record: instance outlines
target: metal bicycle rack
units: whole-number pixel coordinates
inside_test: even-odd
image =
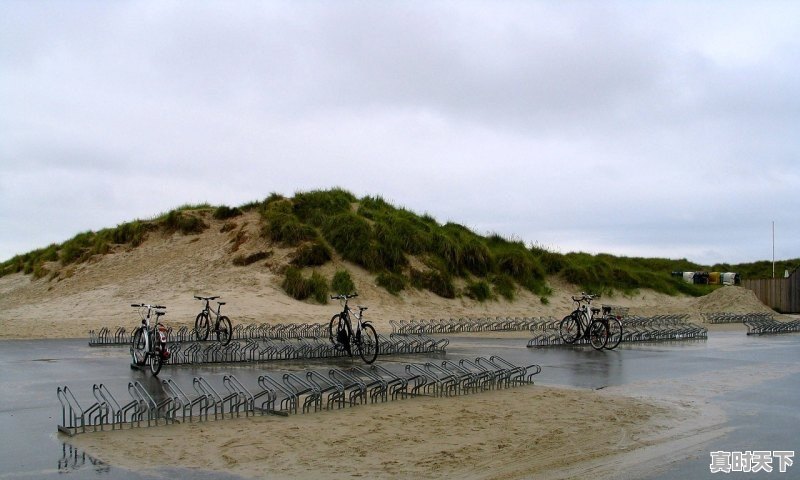
[[[782,322],[774,319],[773,315],[767,315],[760,317],[749,317],[742,320],[747,329],[747,335],[755,335],[778,334],[800,332],[800,320],[794,320]]]
[[[649,317],[629,316],[621,318],[623,330],[621,342],[626,343],[637,342],[707,340],[708,328],[689,322],[687,314],[672,314],[670,315],[658,315]],[[527,347],[574,346],[589,345],[590,341],[585,338],[580,338],[573,344],[565,344],[560,336],[559,329],[560,320],[553,319],[531,328],[533,336],[528,342]]]
[[[346,356],[346,352],[334,348],[327,337],[327,324],[239,324],[234,327],[231,344],[223,346],[213,340],[199,341],[193,340],[193,333],[188,327],[182,326],[177,331],[170,327],[166,329],[167,340],[172,356],[164,365],[240,362],[260,362],[274,360],[339,357]],[[422,332],[394,332],[388,335],[378,335],[379,354],[444,353],[450,341],[446,339],[434,339]],[[118,327],[113,335],[108,328],[90,331],[89,346],[126,346],[130,344],[130,335],[126,334],[124,327]]]
[[[89,332],[90,337],[89,342],[89,346],[100,346],[115,345],[128,344],[131,342],[131,338],[124,327],[119,326],[114,329],[116,330],[112,333],[108,327],[102,327],[99,331],[91,330]]]
[[[241,324],[234,327],[233,340],[226,347],[215,341],[195,341],[191,330],[185,325],[176,330],[170,327],[165,328],[171,356],[163,365],[191,365],[215,363],[238,363],[249,362],[253,363],[283,360],[342,357],[349,356],[346,352],[335,348],[327,338],[327,324]],[[401,354],[444,353],[449,343],[448,339],[435,339],[423,333],[394,333],[387,335],[378,335],[379,351],[380,355]],[[130,346],[130,338],[123,327],[118,327],[112,336],[110,329],[104,328],[98,331],[90,330],[90,346]]]
[[[159,395],[151,394],[140,382],[129,382],[127,390],[130,400],[122,405],[104,384],[95,384],[92,389],[93,402],[86,409],[82,407],[68,386],[58,387],[57,396],[62,408],[61,422],[57,430],[70,436],[85,432],[156,426],[182,422],[221,420],[250,415],[287,415],[345,408],[370,403],[382,403],[423,395],[439,397],[461,395],[534,383],[534,376],[541,372],[540,365],[517,366],[498,356],[487,357],[478,357],[474,361],[463,359],[457,364],[448,360],[441,363],[405,364],[404,373],[396,373],[381,365],[358,366],[347,369],[330,369],[326,372],[312,370],[301,372],[272,373],[259,375],[256,387],[248,388],[233,375],[222,376],[222,387],[216,387],[203,377],[194,377],[190,394],[171,379],[162,380]]]
[[[421,320],[400,321],[389,320],[394,334],[432,334],[498,331],[526,331],[543,320],[538,318],[499,317],[493,318],[471,318],[467,317],[455,319]]]
[[[327,337],[328,324],[308,323],[299,324],[293,323],[263,324],[238,324],[233,327],[231,339],[241,341],[262,339],[321,338]],[[111,328],[104,327],[97,331],[89,330],[89,346],[97,346],[129,345],[131,339],[130,334],[126,333],[125,327],[117,326],[112,334]],[[175,330],[167,325],[167,339],[169,343],[187,343],[197,341],[194,335],[193,329],[186,326],[182,326]],[[203,343],[213,343],[214,339],[204,340]]]
[[[770,313],[743,313],[745,314],[722,312],[714,312],[710,313],[702,313],[704,323],[714,324],[733,323],[757,322],[764,321],[773,321],[775,317]]]
[[[283,360],[347,357],[347,353],[334,347],[327,338],[309,337],[311,338],[299,337],[295,338],[263,338],[244,341],[233,341],[226,346],[213,342],[169,343],[171,355],[164,365],[192,365],[214,363],[256,363]],[[391,334],[389,337],[378,335],[380,355],[399,354],[444,353],[450,341],[446,339],[434,339],[425,335],[403,335]]]

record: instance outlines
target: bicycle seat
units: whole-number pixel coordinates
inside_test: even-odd
[[[220,305],[224,305],[227,303],[225,302],[218,302],[217,301],[218,305],[222,306]]]
[[[359,310],[362,311],[369,309],[367,308],[369,307],[362,306],[358,306]]]
[[[161,311],[157,311],[155,312],[156,316],[162,316],[166,314],[166,312]]]

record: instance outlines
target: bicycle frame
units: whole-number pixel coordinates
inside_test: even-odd
[[[160,309],[166,308],[165,306],[140,304],[133,304],[131,307],[140,308],[140,315],[142,319],[141,325],[145,328],[145,333],[144,337],[146,350],[148,354],[152,353],[152,347],[151,336],[155,330],[155,327],[151,326],[150,320],[153,311]],[[146,308],[146,314],[142,313]]]
[[[360,357],[368,364],[372,363],[378,355],[379,349],[379,341],[377,333],[371,323],[363,319],[364,312],[368,307],[358,306],[357,312],[348,305],[348,300],[357,296],[357,294],[339,294],[330,298],[342,301],[342,311],[332,317],[329,326],[329,336],[331,341],[336,349],[344,349],[349,355],[353,356],[351,346],[355,347]]]
[[[576,309],[563,319],[559,325],[559,334],[564,343],[573,344],[580,339],[588,339],[594,349],[600,350],[604,348],[608,342],[609,334],[609,325],[607,317],[600,317],[596,315],[601,310],[591,306],[591,302],[598,296],[582,293],[580,297],[573,296],[572,299],[576,304]]]
[[[572,313],[577,319],[580,331],[582,332],[580,336],[585,336],[588,331],[589,327],[594,319],[594,311],[590,308],[591,302],[594,298],[594,296],[583,294],[582,297],[572,297],[572,299],[576,304],[576,308]]]
[[[356,334],[362,330],[362,324],[363,313],[366,307],[361,307],[358,314],[347,304],[346,298],[344,308],[341,314],[345,319],[345,323],[348,328],[348,334],[352,335]],[[351,316],[357,320],[356,324],[356,328],[354,331],[352,323]]]
[[[144,356],[139,363],[135,357],[133,361],[139,365],[146,363],[148,358],[154,358],[158,357],[158,366],[154,368],[153,373],[157,374],[160,369],[160,365],[170,357],[165,329],[162,324],[161,325],[157,318],[167,313],[159,310],[167,308],[162,305],[132,304],[131,306],[135,308],[140,308],[139,313],[141,317],[141,337],[144,343],[142,351]],[[151,318],[154,311],[156,318],[155,324],[151,324]],[[132,345],[130,354],[134,354],[134,346]]]
[[[221,307],[223,303],[218,302],[218,306],[216,312],[210,305],[210,301],[220,297],[196,297],[194,298],[205,300],[205,305],[203,311],[209,314],[209,320],[213,319],[212,318],[212,314],[214,317],[215,325],[219,324],[219,319],[221,315]]]
[[[216,310],[210,306],[210,302],[221,297],[218,296],[203,297],[195,295],[194,298],[204,302],[203,308],[197,316],[195,320],[195,336],[200,340],[207,340],[209,333],[213,331],[216,334],[217,340],[221,342],[223,346],[227,346],[230,342],[232,338],[233,330],[230,320],[227,316],[221,314],[221,308],[226,302],[217,301],[217,306]]]

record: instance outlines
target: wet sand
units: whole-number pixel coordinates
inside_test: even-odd
[[[101,460],[124,467],[171,465],[237,474],[246,478],[291,479],[295,478],[334,479],[357,476],[390,479],[415,478],[528,478],[533,475],[560,479],[565,472],[583,472],[609,462],[607,456],[617,456],[699,433],[713,425],[699,424],[697,420],[719,422],[719,416],[709,416],[692,406],[649,401],[598,391],[533,385],[451,398],[424,397],[288,417],[254,417],[212,422],[80,435],[69,441]],[[693,417],[691,433],[676,428],[686,424],[687,415]],[[169,445],[154,456],[147,448],[152,445]],[[630,464],[635,457],[619,457],[617,464],[624,458]]]

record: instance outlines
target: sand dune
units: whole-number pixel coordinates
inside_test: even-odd
[[[591,476],[612,478],[621,471],[635,471],[635,454],[648,459],[662,446],[708,439],[724,419],[704,403],[660,398],[641,398],[624,391],[613,392],[531,386],[452,398],[419,398],[286,418],[261,417],[79,435],[68,441],[113,465],[132,467],[167,465],[239,474],[247,478],[299,478],[332,479],[354,476],[373,478],[563,478]],[[234,232],[220,232],[222,223],[212,221],[210,230],[194,236],[152,234],[138,249],[123,248],[37,280],[19,273],[0,278],[0,338],[86,338],[90,329],[121,326],[131,329],[138,325],[138,317],[129,304],[141,302],[167,304],[165,323],[173,326],[190,325],[202,305],[191,297],[196,294],[219,294],[227,303],[223,310],[235,323],[325,322],[339,309],[338,304],[321,305],[293,300],[280,289],[281,276],[275,272],[288,253],[261,240],[253,214],[239,217]],[[335,262],[321,269],[330,278],[336,269],[348,268],[359,292],[357,303],[369,306],[368,315],[380,332],[390,332],[390,320],[496,316],[561,318],[573,308],[569,297],[578,290],[555,277],[548,280],[554,292],[547,303],[526,291],[519,291],[517,301],[476,302],[466,298],[447,300],[425,291],[408,290],[395,297],[375,285],[372,275],[354,265]],[[702,312],[769,312],[747,289],[724,287],[703,298],[673,297],[648,291],[602,299],[602,303],[625,306],[637,314],[687,313],[698,323]],[[273,251],[270,259],[245,267],[233,266],[232,255],[267,250]],[[599,412],[595,415],[574,415],[586,411]],[[711,327],[743,329],[739,326]],[[154,456],[152,445],[160,446]]]

